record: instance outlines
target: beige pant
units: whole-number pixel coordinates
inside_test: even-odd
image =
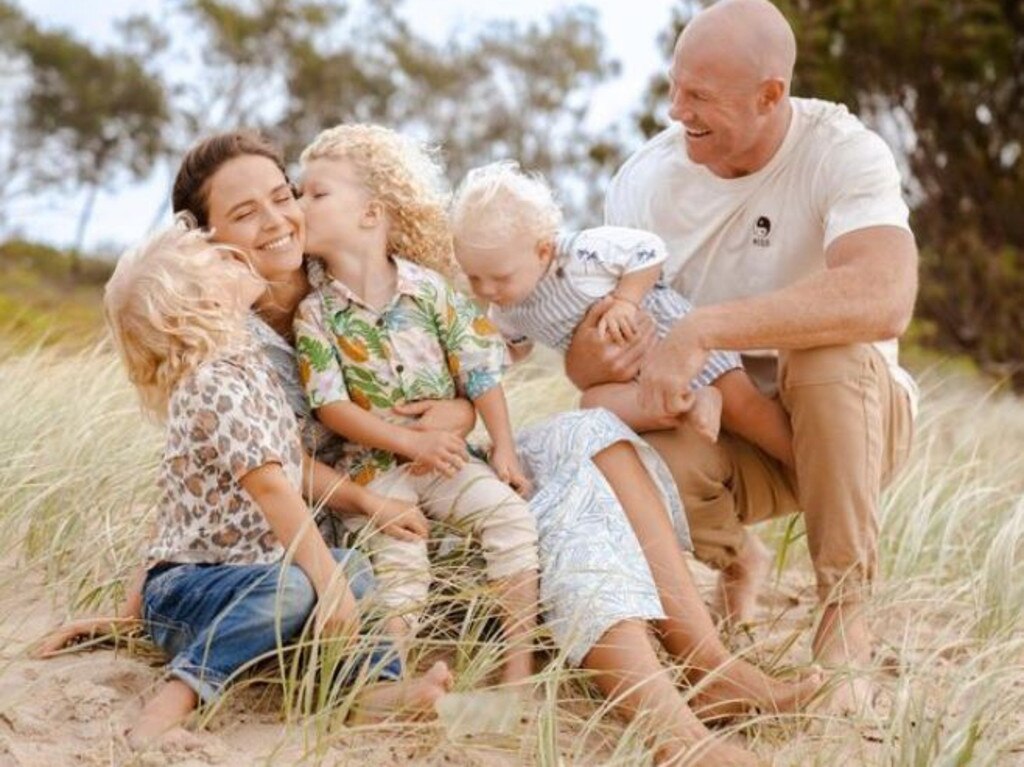
[[[377,477],[368,485],[369,489],[386,497],[418,504],[426,516],[434,520],[448,522],[468,528],[480,541],[486,563],[486,572],[489,580],[501,580],[525,571],[539,570],[536,526],[527,502],[495,475],[488,465],[476,459],[472,459],[451,479],[433,472],[418,476],[411,473],[406,464]],[[381,533],[368,531],[364,541],[370,555],[378,585],[376,595],[382,605],[404,615],[413,623],[426,600],[430,581],[430,570],[426,541],[407,542]],[[345,524],[353,532],[366,526],[369,520],[362,516],[345,518]]]
[[[891,377],[885,362],[873,346],[861,344],[780,352],[778,382],[780,401],[790,416],[794,433],[795,474],[749,443],[725,433],[714,446],[687,427],[643,435],[668,463],[683,499],[698,558],[720,569],[729,566],[741,553],[749,537],[744,525],[804,510],[809,548],[822,601],[860,598],[876,572],[879,494],[906,460],[913,432],[908,393]]]

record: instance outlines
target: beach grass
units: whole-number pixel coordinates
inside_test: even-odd
[[[910,463],[885,493],[881,517],[880,577],[869,617],[879,640],[870,675],[880,692],[875,707],[857,716],[834,717],[814,712],[782,718],[757,715],[715,730],[781,765],[1024,765],[1024,437],[1024,407],[1016,398],[981,380],[934,364],[918,371],[924,394]],[[145,640],[122,636],[112,649],[76,651],[50,663],[26,660],[27,642],[68,615],[110,611],[121,597],[152,516],[162,431],[141,418],[129,385],[109,346],[102,343],[76,348],[19,342],[0,346],[0,540],[5,541],[0,597],[5,618],[0,647],[0,753],[23,765],[60,751],[84,763],[119,763],[128,757],[114,727],[77,730],[64,720],[92,699],[76,700],[67,689],[102,687],[118,668],[130,677],[98,709],[114,719],[127,718],[160,679],[159,656]],[[627,725],[614,716],[579,671],[571,668],[548,645],[536,691],[513,730],[498,737],[455,742],[439,723],[343,725],[363,680],[343,689],[329,683],[329,670],[308,660],[332,652],[309,639],[304,650],[258,666],[214,708],[200,713],[198,724],[209,744],[189,758],[224,764],[449,764],[630,765],[648,763],[653,752],[642,722]],[[474,690],[494,678],[500,657],[491,593],[468,565],[472,555],[456,551],[437,572],[440,581],[420,634],[409,646],[409,662],[420,669],[443,657],[456,672],[456,690]],[[800,519],[772,521],[758,530],[780,553],[755,624],[727,637],[733,648],[766,667],[785,673],[807,666],[817,607]],[[520,426],[575,405],[576,397],[553,356],[542,354],[513,371],[508,390],[514,420]],[[695,565],[701,586],[710,592],[712,573]],[[47,694],[80,707],[40,706]]]

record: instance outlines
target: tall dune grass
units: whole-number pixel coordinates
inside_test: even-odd
[[[882,514],[881,574],[870,617],[879,639],[873,676],[881,691],[877,707],[863,716],[837,719],[814,713],[782,719],[757,716],[733,727],[752,749],[782,765],[1024,765],[1024,407],[1012,397],[984,389],[979,382],[926,371],[922,377],[924,395],[911,462],[886,493]],[[101,345],[82,351],[0,349],[0,540],[5,541],[0,607],[32,582],[41,583],[45,605],[55,616],[112,609],[136,560],[155,498],[153,479],[161,445],[160,429],[141,420],[134,398],[112,353]],[[278,664],[263,665],[205,717],[230,717],[245,706],[283,710],[289,734],[298,735],[308,763],[335,761],[342,746],[347,760],[372,762],[384,742],[413,749],[426,762],[637,765],[651,758],[640,722],[629,727],[615,719],[579,673],[550,653],[539,698],[529,705],[528,720],[514,736],[482,747],[449,743],[436,725],[345,728],[337,726],[359,687],[337,690],[305,658],[330,650],[311,642]],[[461,689],[475,687],[494,675],[500,653],[488,590],[468,572],[464,554],[450,558],[425,629],[410,651],[414,666],[439,655],[453,661]],[[783,544],[784,558],[761,621],[746,637],[732,637],[738,648],[763,664],[778,667],[806,665],[815,611],[813,582],[802,540],[802,523],[779,520],[763,527],[765,537]],[[515,370],[509,388],[514,420],[520,426],[574,405],[576,396],[552,357],[543,356]],[[18,625],[7,625],[4,667],[16,661]]]

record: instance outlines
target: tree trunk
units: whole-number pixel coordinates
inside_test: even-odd
[[[81,275],[81,255],[84,243],[86,229],[93,212],[94,206],[99,190],[99,184],[92,184],[89,188],[85,204],[79,216],[77,224],[73,250],[70,255],[70,274],[72,281],[78,281]]]

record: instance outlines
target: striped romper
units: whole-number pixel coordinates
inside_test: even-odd
[[[515,306],[505,307],[491,306],[491,316],[512,347],[535,341],[563,352],[567,351],[576,327],[595,302],[614,291],[623,275],[665,262],[668,249],[661,238],[643,230],[610,226],[602,226],[575,232],[561,233],[557,239],[556,253],[548,270],[525,300]],[[692,304],[660,279],[641,301],[641,306],[655,321],[658,338],[663,338],[675,323],[692,309]],[[693,390],[709,385],[726,372],[741,367],[740,356],[734,352],[713,351],[703,369],[691,383]]]

